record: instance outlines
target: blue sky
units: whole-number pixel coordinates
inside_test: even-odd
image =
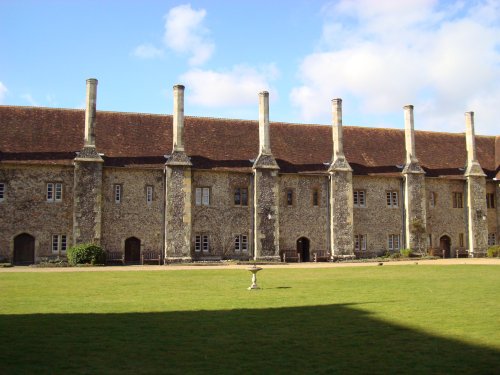
[[[259,91],[270,90],[270,116],[272,121],[330,124],[331,98],[342,97],[344,105],[344,125],[403,128],[403,105],[415,105],[415,128],[428,130],[464,132],[464,111],[476,111],[476,134],[500,135],[500,0],[457,1],[411,0],[359,0],[355,1],[285,0],[140,1],[0,0],[0,104],[77,108],[83,108],[85,97],[85,78],[96,77],[99,81],[97,107],[102,110],[155,113],[172,113],[172,85],[179,83],[186,85],[186,115],[257,119]]]

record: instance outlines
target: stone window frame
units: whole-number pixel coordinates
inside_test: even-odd
[[[236,234],[234,237],[235,241],[234,242],[234,249],[235,253],[248,253],[249,247],[249,238],[248,234]]]
[[[286,205],[287,207],[291,207],[295,206],[295,199],[296,201],[295,194],[295,189],[293,188],[286,188],[285,191],[285,199]]]
[[[389,234],[388,237],[388,247],[389,251],[399,251],[401,248],[401,241],[400,234]],[[397,246],[395,246],[396,244],[397,242]]]
[[[494,232],[490,233],[488,233],[487,246],[495,246],[496,244],[496,233]]]
[[[233,193],[233,202],[234,206],[239,207],[248,207],[249,197],[249,191],[248,186],[238,186],[234,188]],[[244,194],[242,193],[245,192],[246,199],[243,199]],[[238,195],[239,203],[237,203],[237,202],[237,197]]]
[[[3,202],[5,198],[6,188],[6,183],[2,182],[0,182],[0,202]]]
[[[395,190],[387,190],[386,193],[386,207],[391,208],[399,208],[399,191]]]
[[[357,190],[353,190],[353,206],[357,208],[366,208],[366,190],[362,189],[355,189]],[[362,199],[362,203],[361,201]]]
[[[53,235],[52,236],[52,241],[51,252],[54,254],[65,254],[67,250],[67,235],[63,234],[55,234]]]
[[[210,237],[208,233],[199,233],[195,234],[195,245],[194,249],[196,253],[210,253]]]
[[[312,188],[311,201],[313,207],[318,207],[320,206],[321,196],[321,192],[319,187],[317,186],[315,186]]]
[[[463,248],[464,246],[465,248],[465,238],[464,233],[459,233],[459,247]]]
[[[495,197],[495,193],[486,193],[486,203],[487,209],[494,209],[496,206]]]
[[[63,198],[63,183],[61,182],[47,182],[46,185],[46,201],[49,202],[61,202]]]
[[[146,202],[147,204],[151,204],[153,202],[154,196],[154,189],[153,185],[146,185]]]
[[[211,187],[207,186],[199,186],[194,188],[194,200],[195,206],[210,206],[211,198]]]
[[[356,251],[366,251],[367,249],[367,234],[357,234],[354,236],[355,250]]]
[[[459,208],[459,209],[463,208],[463,192],[458,192],[456,191],[452,193],[452,207],[455,208]]]
[[[437,201],[437,196],[436,192],[432,191],[429,194],[429,207],[434,208],[436,207]]]
[[[122,202],[123,196],[123,185],[121,184],[113,184],[113,193],[114,201],[116,204],[120,204]]]

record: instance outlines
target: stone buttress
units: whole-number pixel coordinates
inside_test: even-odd
[[[165,263],[170,262],[189,261],[192,259],[190,246],[192,221],[191,212],[191,170],[192,164],[184,149],[184,86],[177,85],[173,87],[174,99],[173,126],[173,147],[172,152],[165,164],[166,184],[166,190],[165,195],[166,199],[165,216]]]
[[[253,165],[254,189],[254,260],[279,260],[279,185],[278,174],[279,168],[272,154],[270,144],[269,107],[269,93],[264,91],[259,94],[259,154]]]
[[[87,89],[85,119],[85,134],[84,147],[74,160],[74,186],[73,190],[74,198],[73,223],[73,238],[74,244],[87,243],[93,243],[99,245],[101,241],[101,223],[102,201],[102,178],[103,160],[96,150],[95,141],[96,113],[96,105],[97,79],[88,79],[86,82]]]
[[[467,238],[469,257],[479,257],[484,256],[487,250],[487,242],[488,230],[487,225],[486,188],[486,176],[481,167],[477,159],[476,154],[474,125],[474,112],[465,112],[466,124],[466,133],[467,163],[465,172],[466,184],[466,195],[465,199],[467,214]]]
[[[342,117],[342,99],[332,99],[333,121],[332,131],[333,141],[333,155],[331,164],[328,171],[329,172],[330,220],[330,244],[332,257],[354,254],[353,213],[353,190],[352,169],[345,157],[343,150]]]
[[[404,168],[402,172],[404,183],[404,204],[405,216],[404,214],[405,247],[421,254],[425,254],[427,247],[427,239],[426,234],[427,230],[426,223],[426,200],[425,173],[419,164],[416,154],[414,131],[414,126],[413,105],[407,105],[404,107],[405,127],[405,141],[406,159]]]

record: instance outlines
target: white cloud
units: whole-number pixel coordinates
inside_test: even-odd
[[[28,93],[20,95],[21,98],[28,102],[29,105],[34,106],[40,106],[40,104],[33,98],[31,94]]]
[[[161,57],[164,55],[164,51],[160,48],[158,48],[153,45],[149,43],[145,43],[140,45],[136,47],[132,53],[135,56],[142,59],[152,59],[156,58]]]
[[[0,81],[0,103],[3,103],[3,101],[8,91],[7,87]]]
[[[499,133],[494,129],[499,113],[494,104],[500,97],[500,4],[494,1],[483,1],[471,6],[461,2],[443,5],[431,0],[411,0],[400,2],[389,0],[361,0],[353,1],[343,0],[324,8],[325,22],[318,50],[303,59],[298,73],[303,85],[295,87],[290,94],[291,101],[299,110],[304,120],[315,121],[329,118],[329,105],[324,105],[327,98],[342,97],[357,101],[354,110],[364,115],[389,115],[399,112],[404,104],[413,103],[416,108],[416,127],[422,129],[438,129],[452,131],[464,131],[463,112],[470,110],[477,111],[476,129],[478,133]]]
[[[211,108],[219,108],[233,106],[238,106],[255,105],[258,93],[264,90],[270,91],[271,99],[276,99],[277,95],[276,91],[272,88],[270,82],[277,78],[279,73],[274,63],[258,69],[243,65],[234,66],[231,70],[220,72],[212,70],[204,70],[197,68],[191,70],[185,73],[180,77],[181,82],[185,83],[188,89],[189,102],[198,105]]]
[[[193,66],[201,65],[211,57],[214,51],[215,47],[214,43],[210,40],[208,28],[203,24],[206,14],[206,9],[194,10],[189,3],[172,8],[165,17],[165,28],[164,43],[175,52],[190,55],[189,64]]]

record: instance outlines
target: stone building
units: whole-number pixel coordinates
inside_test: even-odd
[[[267,92],[259,93],[259,121],[251,121],[184,116],[184,86],[174,86],[174,115],[161,115],[96,111],[97,80],[90,78],[87,82],[87,110],[0,106],[0,256],[19,264],[37,262],[42,257],[64,254],[72,244],[88,242],[100,244],[108,251],[124,253],[126,262],[138,262],[141,252],[151,250],[159,252],[165,261],[221,259],[255,259],[278,260],[281,254],[297,251],[303,261],[311,260],[315,253],[367,257],[408,248],[421,252],[431,248],[448,257],[467,251],[470,256],[483,256],[489,244],[499,243],[500,219],[498,204],[500,196],[500,136],[475,136],[473,112],[465,113],[465,134],[414,131],[413,106],[404,106],[404,130],[342,126],[342,100],[332,100],[333,127],[269,122],[269,97]]]

